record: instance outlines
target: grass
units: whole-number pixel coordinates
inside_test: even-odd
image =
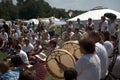
[[[55,34],[61,35],[61,27],[57,27],[55,31]]]
[[[4,57],[5,59],[7,55],[8,54],[0,51],[0,61],[3,61]]]
[[[62,79],[58,79],[54,77],[48,73],[45,80],[60,80]]]

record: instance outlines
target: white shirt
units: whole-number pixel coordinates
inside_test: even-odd
[[[1,38],[6,41],[8,40],[8,34],[6,32],[2,33],[1,31],[0,35],[0,39]]]
[[[29,62],[27,54],[22,50],[20,50],[20,52],[16,55],[19,55],[24,63],[28,64]]]
[[[23,51],[27,52],[31,52],[34,48],[32,44],[30,42],[29,45],[26,46],[25,44],[22,48]]]
[[[120,55],[118,55],[117,58],[116,62],[113,68],[112,73],[116,78],[120,78]]]
[[[69,25],[68,28],[71,28],[72,31],[74,31],[74,27],[75,29],[74,25]]]
[[[80,40],[82,36],[82,35],[79,31],[78,33],[74,33],[71,37],[71,40]]]
[[[87,54],[85,55],[79,59],[75,65],[75,69],[77,72],[78,73],[77,80],[100,80],[101,74],[101,67],[99,66],[101,66],[99,57],[95,54]]]
[[[113,50],[114,49],[113,45],[110,41],[106,41],[105,40],[104,45],[107,51],[108,55],[108,57],[112,56]],[[109,62],[108,60],[108,64],[112,61],[110,60],[112,59],[108,58]]]
[[[100,58],[101,64],[101,78],[104,78],[106,76],[108,65],[108,55],[106,50],[104,46],[98,42],[94,45],[96,46],[95,51],[95,52],[98,56]]]
[[[15,33],[13,33],[12,36],[13,39],[18,39],[19,37],[17,32]]]
[[[35,44],[34,50],[42,49],[42,46],[41,45],[37,46]]]
[[[104,21],[101,26],[101,31],[104,31],[107,26],[108,29],[108,22],[106,21]]]
[[[114,34],[116,25],[118,24],[114,22],[113,22],[109,24],[108,27],[108,31],[112,36]]]
[[[87,29],[89,27],[94,28],[94,24],[93,21],[90,25],[87,21],[86,26]]]
[[[37,39],[37,37],[33,38],[34,37],[29,37],[29,39],[30,43],[34,45]]]
[[[74,36],[74,32],[67,33],[69,32],[66,31],[64,32],[63,32],[61,37],[63,41],[69,41],[71,38],[73,34]]]

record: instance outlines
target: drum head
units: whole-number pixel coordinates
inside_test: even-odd
[[[51,74],[55,77],[59,78],[60,79],[64,78],[64,70],[68,68],[74,67],[75,63],[75,59],[74,58],[68,51],[61,49],[56,49],[58,50],[54,50],[50,55],[49,54],[46,60],[46,65],[49,72]]]
[[[62,46],[61,49],[67,50],[67,51],[71,53],[69,54],[72,54],[75,58],[79,59],[82,55],[80,51],[80,49],[79,42],[77,41],[69,41],[65,42]]]

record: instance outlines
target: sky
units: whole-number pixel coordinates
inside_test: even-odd
[[[71,10],[69,9],[76,10],[85,10],[83,11],[93,9],[94,7],[101,6],[111,9],[115,10],[119,12],[120,12],[120,0],[44,0],[47,2],[53,7],[60,8],[62,8],[66,10]]]

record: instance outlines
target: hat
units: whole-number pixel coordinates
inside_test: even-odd
[[[47,56],[43,53],[42,52],[36,55],[35,56],[39,59],[43,61],[46,61]]]

